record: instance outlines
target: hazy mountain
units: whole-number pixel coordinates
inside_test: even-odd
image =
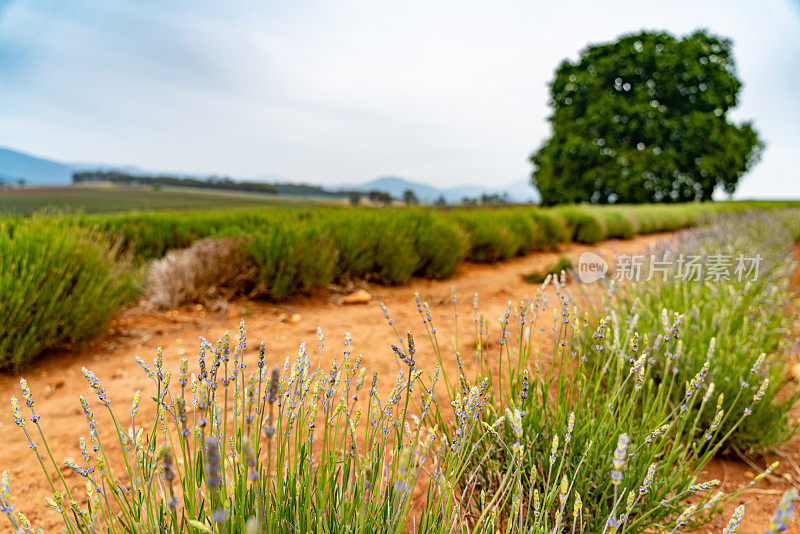
[[[397,198],[401,198],[406,190],[411,189],[422,203],[433,203],[442,195],[448,203],[458,203],[465,197],[472,198],[478,198],[483,194],[497,194],[502,196],[506,194],[509,201],[520,203],[532,201],[538,201],[539,196],[527,180],[522,180],[505,185],[484,187],[475,185],[466,185],[447,188],[439,188],[398,177],[382,177],[362,184],[350,184],[342,185],[342,189],[353,189],[361,191],[369,191],[376,190],[386,192]]]
[[[396,198],[402,198],[404,192],[408,189],[413,190],[418,199],[424,203],[432,203],[442,194],[441,190],[434,187],[419,183],[409,181],[402,178],[389,176],[375,179],[362,184],[350,184],[341,186],[346,189],[352,189],[362,191],[381,191],[387,193]]]
[[[65,185],[71,183],[71,177],[74,169],[71,165],[34,156],[10,149],[0,148],[0,180],[10,182],[24,179],[26,183],[48,185]]]
[[[510,202],[521,203],[538,200],[538,194],[525,179],[502,186],[489,186],[465,185],[446,188],[440,188],[394,176],[386,176],[361,184],[344,184],[337,186],[321,186],[328,192],[336,192],[341,190],[378,191],[386,192],[399,199],[407,189],[411,189],[422,203],[433,203],[442,196],[449,204],[461,202],[463,198],[479,198],[483,193],[505,195]],[[134,175],[161,174],[179,176],[179,173],[174,173],[149,171],[132,165],[120,166],[88,162],[66,163],[35,156],[9,148],[0,148],[0,181],[11,182],[24,179],[27,184],[42,185],[67,185],[72,183],[72,173],[76,171],[118,171]],[[273,175],[263,175],[259,181],[278,182],[287,187],[280,193],[289,195],[300,194],[293,186],[317,189],[313,184],[300,184],[286,178]]]

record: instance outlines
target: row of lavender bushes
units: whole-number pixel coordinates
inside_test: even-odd
[[[117,309],[147,289],[158,304],[170,307],[190,302],[223,284],[226,295],[237,293],[276,299],[329,286],[331,282],[360,278],[383,284],[402,284],[414,276],[446,278],[462,260],[493,262],[537,250],[552,249],[565,242],[594,243],[607,237],[630,237],[640,233],[673,230],[693,225],[713,213],[757,207],[776,208],[785,204],[734,202],[678,205],[593,207],[584,206],[544,209],[526,207],[464,210],[400,209],[273,208],[256,210],[215,210],[201,213],[177,212],[74,217],[39,215],[29,218],[4,218],[0,223],[4,267],[0,289],[0,325],[5,343],[0,344],[0,369],[16,370],[49,348],[91,337]],[[158,259],[143,281],[144,261]]]
[[[744,431],[776,436],[774,444],[790,435],[781,420],[758,415],[760,410],[787,411],[793,385],[782,383],[783,392],[772,395],[783,339],[764,341],[765,356],[752,358],[743,336],[727,344],[723,336],[734,335],[720,322],[704,325],[704,316],[691,313],[692,301],[637,302],[633,310],[616,291],[597,314],[581,313],[563,281],[548,280],[533,298],[509,304],[497,323],[480,313],[477,295],[466,307],[452,294],[454,330],[446,341],[426,302],[416,301],[423,328],[416,336],[400,332],[386,309],[392,339],[386,341],[400,368],[393,389],[382,393],[345,336],[343,357],[321,368],[326,343],[320,330],[314,348],[304,344],[279,367],[270,368],[263,343],[257,354],[248,350],[244,322],[236,340],[227,335],[213,344],[202,339],[195,363],[184,357],[178,369],[167,370],[159,351],[152,364],[139,361],[150,382],[149,391],[137,392],[131,403],[110,398],[100,379],[86,368],[83,373],[93,394],[80,399],[89,431],[69,459],[46,446],[46,420],[39,419],[34,394],[22,379],[20,399],[12,399],[13,419],[30,445],[54,494],[47,500],[69,532],[407,532],[512,533],[687,532],[716,518],[727,505],[738,503],[745,487],[723,492],[718,481],[703,476],[708,461]],[[35,531],[16,506],[11,484],[3,473],[0,503],[15,530]],[[754,226],[753,218],[738,218],[678,243],[724,243],[725,230]],[[789,490],[777,507],[767,533],[787,530],[798,495]],[[746,320],[770,323],[788,302],[777,299]],[[86,479],[86,493],[76,494],[62,476],[62,463]],[[724,522],[726,534],[736,532],[746,511],[741,505]],[[723,383],[742,380],[743,369],[748,383],[732,400]],[[773,282],[785,276],[783,263],[765,263]],[[775,231],[795,222],[773,219],[757,223]],[[109,413],[112,427],[97,429],[97,410]],[[757,247],[768,234],[742,232]],[[761,417],[758,429],[746,430],[753,417]],[[464,361],[475,361],[474,373],[465,371]],[[746,336],[764,335],[757,325]],[[776,467],[756,476],[755,485]],[[648,314],[659,319],[654,332]],[[789,330],[778,330],[780,339],[789,337]],[[769,283],[753,291],[771,292]],[[780,426],[772,435],[764,424]]]

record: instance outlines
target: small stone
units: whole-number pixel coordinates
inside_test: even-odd
[[[55,390],[54,387],[50,385],[46,385],[44,389],[44,394],[45,398],[49,398],[53,394]]]
[[[295,313],[290,316],[287,320],[288,323],[293,324],[294,324],[300,321],[301,317],[301,315],[297,313]]]
[[[792,365],[790,369],[790,377],[796,381],[800,381],[800,363],[795,363],[797,364]]]
[[[370,293],[363,289],[360,289],[356,291],[345,296],[341,301],[345,304],[365,304],[370,302],[372,298]]]
[[[123,378],[127,377],[127,372],[120,368],[117,368],[112,375],[112,378],[116,379]]]
[[[63,379],[59,379],[54,383],[54,387],[56,390],[59,389],[64,386],[64,381]]]
[[[750,479],[754,478],[755,476],[754,472],[748,471],[743,472],[744,476]]]

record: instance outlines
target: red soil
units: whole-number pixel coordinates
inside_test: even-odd
[[[23,371],[35,396],[43,430],[59,464],[67,457],[79,458],[78,437],[88,432],[77,397],[82,393],[94,403],[95,399],[81,374],[81,366],[87,366],[102,379],[118,412],[125,412],[136,389],[147,392],[152,384],[132,358],[137,355],[151,362],[157,346],[163,347],[165,367],[177,370],[181,355],[188,354],[194,366],[199,335],[214,341],[228,329],[235,335],[241,316],[247,320],[249,364],[254,362],[259,341],[266,341],[268,364],[282,364],[286,356],[295,354],[301,341],[316,349],[316,327],[321,326],[325,332],[327,360],[339,356],[345,332],[352,332],[354,354],[361,354],[369,371],[379,371],[379,391],[388,392],[398,370],[390,346],[394,336],[377,303],[381,300],[387,305],[399,331],[423,331],[413,298],[415,291],[429,304],[443,345],[450,341],[453,319],[450,290],[453,285],[460,299],[461,329],[471,331],[472,294],[480,294],[480,310],[496,325],[495,318],[502,314],[509,300],[516,302],[534,295],[538,286],[525,283],[520,276],[554,263],[560,253],[577,259],[581,251],[592,250],[602,255],[639,253],[668,234],[657,234],[625,241],[611,240],[593,247],[570,244],[557,253],[538,253],[494,265],[462,264],[452,278],[442,281],[416,279],[403,287],[372,287],[373,301],[365,305],[341,305],[328,293],[296,297],[279,304],[244,300],[234,302],[226,313],[214,313],[197,304],[173,311],[155,311],[145,303],[123,312],[112,320],[106,334],[82,347],[49,352]],[[47,532],[60,530],[60,517],[45,505],[43,498],[51,493],[22,432],[17,429],[10,416],[0,418],[0,470],[9,469],[14,503],[35,523]],[[747,510],[740,534],[762,533],[784,489],[800,480],[800,442],[796,438],[781,449],[788,459],[782,461],[775,476],[745,493],[725,510],[724,523],[736,504],[747,503]],[[745,485],[757,470],[735,459],[714,460],[703,479],[720,478],[726,491]],[[0,374],[0,398],[8,399],[13,393],[19,397],[18,377]],[[420,339],[416,364],[426,371],[433,369],[433,358]],[[82,479],[70,471],[61,470],[79,495],[84,493]],[[101,438],[108,442],[115,439],[105,419],[98,414]],[[722,532],[722,520],[709,531]],[[755,461],[761,468],[771,459]],[[472,371],[467,357],[467,372]]]

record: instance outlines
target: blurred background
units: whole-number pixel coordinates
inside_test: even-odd
[[[587,45],[612,42],[625,35],[643,31],[666,32],[679,39],[700,30],[731,40],[736,75],[742,83],[738,105],[726,114],[731,122],[751,121],[765,147],[759,162],[741,179],[734,198],[797,198],[800,194],[796,155],[800,140],[800,101],[796,98],[800,77],[800,2],[793,0],[762,2],[572,2],[568,5],[524,1],[478,2],[404,2],[398,5],[376,2],[74,2],[1,0],[0,4],[0,177],[7,185],[69,185],[75,171],[117,170],[132,175],[169,175],[322,186],[329,191],[382,191],[400,200],[409,188],[421,202],[479,200],[483,194],[516,203],[541,199],[530,183],[530,157],[552,134],[549,84],[563,59],[576,62]]]

